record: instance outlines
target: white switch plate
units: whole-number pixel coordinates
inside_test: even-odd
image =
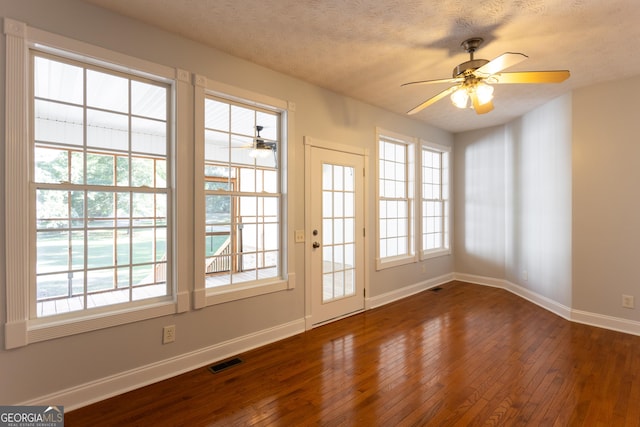
[[[630,295],[622,295],[622,306],[625,308],[634,308],[634,297]]]
[[[297,243],[301,243],[305,241],[305,239],[304,230],[296,230],[295,233],[295,242]]]

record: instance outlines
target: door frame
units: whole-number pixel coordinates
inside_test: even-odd
[[[305,247],[304,253],[305,265],[305,331],[325,323],[313,324],[312,313],[311,264],[311,257],[312,249],[311,244],[313,236],[311,234],[312,225],[311,210],[311,152],[314,147],[328,150],[362,156],[364,168],[363,187],[363,222],[364,226],[363,251],[364,264],[362,269],[364,289],[364,311],[368,307],[367,300],[369,293],[369,236],[373,235],[369,228],[369,199],[368,195],[369,163],[369,149],[365,148],[321,140],[304,135],[305,159]],[[345,317],[353,313],[348,313]],[[339,320],[337,318],[330,321]]]

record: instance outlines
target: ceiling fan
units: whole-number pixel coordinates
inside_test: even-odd
[[[506,73],[501,71],[524,61],[528,57],[521,53],[507,52],[490,61],[483,59],[474,59],[474,53],[484,40],[477,37],[465,40],[461,45],[470,55],[470,60],[457,65],[453,70],[453,77],[448,79],[426,80],[406,83],[401,86],[444,83],[456,83],[454,85],[432,97],[407,112],[410,115],[415,114],[450,94],[453,104],[459,108],[473,107],[477,114],[484,114],[493,110],[493,88],[490,84],[541,83],[559,83],[567,79],[570,75],[569,70],[537,71],[511,72]]]
[[[264,139],[260,136],[260,132],[265,128],[263,126],[257,125],[256,128],[257,135],[253,142],[253,144],[245,148],[250,148],[249,156],[256,158],[263,158],[268,157],[270,153],[276,154],[277,147],[275,141],[268,141]]]

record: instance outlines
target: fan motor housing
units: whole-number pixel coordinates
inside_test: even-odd
[[[453,76],[454,78],[462,75],[469,70],[473,71],[488,63],[489,61],[485,59],[473,59],[462,63],[456,66],[453,70]]]

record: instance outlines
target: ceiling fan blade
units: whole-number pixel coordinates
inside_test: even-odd
[[[570,72],[567,70],[554,70],[552,71],[535,71],[515,72],[494,74],[490,79],[490,83],[506,84],[515,83],[559,83],[564,81],[570,76]]]
[[[432,97],[415,107],[411,110],[407,112],[408,115],[412,115],[417,113],[455,91],[460,85],[455,85],[443,91]]]
[[[474,90],[470,94],[470,95],[472,102],[473,107],[477,114],[484,114],[489,112],[493,110],[494,108],[493,103],[490,101],[480,105],[477,95]]]
[[[475,70],[473,74],[479,77],[487,77],[513,66],[523,61],[529,57],[527,55],[520,53],[506,52],[486,64]]]
[[[412,85],[432,84],[443,83],[460,83],[464,81],[464,77],[458,77],[456,78],[439,79],[431,80],[417,81],[405,83],[400,86],[402,87]]]

